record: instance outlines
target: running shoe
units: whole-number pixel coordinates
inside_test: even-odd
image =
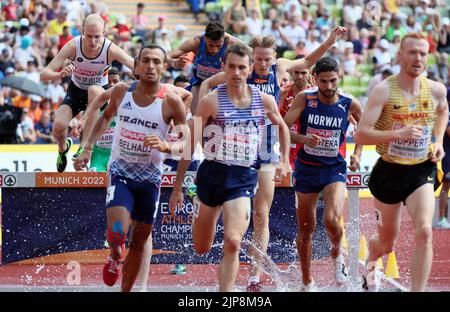
[[[346,283],[348,278],[348,272],[342,252],[341,251],[337,258],[333,258],[334,272],[334,277],[336,282],[338,286],[340,286]]]
[[[182,275],[186,274],[187,269],[185,264],[176,264],[172,270],[171,269],[171,274],[178,275]]]
[[[363,278],[363,283],[362,287],[365,292],[378,292],[378,291],[380,287],[380,278],[377,267],[376,262],[377,261],[372,261],[371,263],[367,264],[366,265],[365,273],[362,278]]]
[[[435,229],[446,230],[450,229],[450,224],[446,218],[442,218],[436,223],[434,227]]]
[[[85,148],[80,145],[78,148],[78,149],[74,155],[73,154],[72,161],[74,161],[81,155],[84,150],[84,149]]]
[[[194,203],[194,199],[197,195],[197,186],[194,184],[193,184],[187,188],[186,194],[191,203]]]
[[[262,291],[262,287],[259,282],[252,282],[247,286],[246,291],[249,292],[260,292]]]
[[[58,153],[58,156],[56,164],[58,173],[61,173],[65,171],[67,164],[67,156],[66,156],[70,149],[73,143],[71,138],[67,138],[66,141],[66,150],[62,153]]]
[[[123,261],[119,260],[115,260],[110,256],[108,256],[107,260],[103,268],[103,280],[106,285],[111,287],[112,286],[116,283],[119,277],[120,273],[120,267]]]

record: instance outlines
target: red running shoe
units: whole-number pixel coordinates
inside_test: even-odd
[[[117,260],[115,260],[110,256],[107,257],[107,260],[103,268],[103,280],[106,285],[111,287],[112,286],[116,283],[119,277],[121,268],[120,267],[122,263],[123,254],[125,249],[125,245],[121,246],[122,255],[121,259]]]
[[[256,282],[251,282],[250,285],[248,285],[246,289],[248,293],[249,292],[261,292],[262,290],[262,285],[261,287],[260,283]]]

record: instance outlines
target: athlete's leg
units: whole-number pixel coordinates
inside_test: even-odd
[[[439,212],[438,221],[446,217],[446,212],[448,204],[448,194],[450,187],[450,181],[445,178],[444,179],[439,197]]]
[[[219,268],[219,292],[232,291],[239,271],[239,255],[241,243],[243,237],[248,228],[250,217],[251,205],[250,198],[246,197],[242,197],[225,202],[223,206],[224,241],[223,248],[223,256]]]
[[[412,286],[411,291],[425,291],[426,286],[431,269],[433,253],[432,246],[432,222],[434,211],[434,207],[435,201],[434,197],[433,184],[427,183],[415,190],[406,200],[407,209],[412,219],[415,232],[415,245],[412,257],[411,264]]]
[[[194,86],[192,86],[191,91],[193,97],[192,100],[190,107],[191,112],[193,116],[196,114],[196,111],[199,99],[199,94],[200,86],[198,85]]]
[[[253,231],[251,241],[253,246],[259,249],[262,253],[266,253],[270,236],[269,227],[269,213],[271,208],[274,195],[275,183],[273,180],[276,166],[272,164],[264,164],[258,172],[258,188],[255,196],[253,200]],[[259,282],[259,278],[261,274],[261,260],[259,256],[260,253],[253,251],[253,248],[250,248],[250,255],[253,260],[250,275],[250,281],[254,281]]]
[[[345,191],[345,187],[344,183],[340,182],[336,182],[328,185],[324,188],[323,193],[323,199],[325,204],[324,217],[324,224],[327,230],[329,238],[332,244],[331,255],[333,258],[337,258],[340,252],[341,242],[343,231],[340,225],[340,219],[342,215],[345,203],[345,199],[344,197]]]
[[[304,193],[296,192],[298,203],[296,211],[297,223],[297,237],[296,241],[297,245],[297,249],[300,260],[303,284],[307,285],[312,282],[312,278],[310,274],[310,264],[312,252],[312,239],[316,224],[316,208],[319,197],[319,193]]]
[[[138,278],[140,283],[140,291],[143,292],[147,291],[147,283],[150,271],[150,265],[152,254],[152,234],[151,232],[144,247],[144,250],[143,261],[138,274]],[[131,234],[132,232],[133,234],[133,227],[135,224],[133,221],[132,226]]]
[[[151,233],[153,225],[135,221],[132,221],[133,224],[129,250],[126,260],[124,262],[122,284],[122,292],[129,292],[132,288],[141,267],[145,252],[145,246],[148,240],[151,236]]]
[[[84,145],[84,144],[88,138],[93,128],[98,117],[99,109],[95,109],[95,113],[89,114],[90,115],[85,117],[87,118],[85,121],[84,127],[82,131],[81,138],[81,145],[85,146]],[[89,87],[88,92],[88,100],[87,107],[89,107],[93,102],[96,97],[100,95],[105,91],[102,87],[97,85],[94,85]]]
[[[130,222],[130,214],[127,208],[122,206],[114,206],[107,209],[106,213],[107,215],[107,239],[111,254],[111,258],[114,260],[120,260],[123,255],[122,245],[126,242],[126,238],[128,233]]]
[[[53,126],[52,135],[55,139],[58,146],[58,152],[61,153],[65,152],[67,147],[66,145],[67,131],[70,122],[73,116],[72,109],[67,105],[60,105],[55,115],[55,120]]]
[[[218,207],[212,207],[202,204],[196,196],[194,203],[194,216],[192,224],[192,237],[193,241],[194,249],[197,254],[203,254],[209,252],[213,243],[216,231],[216,227],[217,221],[220,215],[221,209]]]

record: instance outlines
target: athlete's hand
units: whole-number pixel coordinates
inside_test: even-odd
[[[186,54],[183,54],[176,59],[174,59],[173,63],[173,67],[176,69],[183,69],[187,64],[189,60],[188,57],[188,53],[184,53]]]
[[[356,171],[360,169],[360,155],[358,154],[352,154],[350,157],[350,164],[349,169],[352,171]]]
[[[332,45],[338,41],[343,35],[343,34],[347,32],[348,30],[347,28],[338,26],[337,28],[336,26],[330,34],[326,41],[329,45]]]
[[[291,168],[289,163],[285,162],[280,162],[277,167],[275,171],[275,173],[273,181],[277,183],[279,183],[284,179],[285,179],[289,171],[291,171]]]
[[[399,139],[404,140],[408,140],[419,139],[422,137],[423,131],[423,127],[417,124],[410,124],[398,130],[398,133]]]
[[[71,63],[63,67],[63,68],[60,73],[60,77],[61,79],[66,77],[70,76],[75,69],[75,66]]]
[[[78,138],[80,137],[83,130],[86,122],[86,117],[85,119],[83,115],[76,123],[74,122],[71,126],[73,133],[74,136]]]
[[[320,142],[320,137],[317,135],[313,134],[309,134],[307,135],[306,136],[306,140],[305,144],[309,147],[313,148],[317,146]]]
[[[442,160],[442,159],[445,155],[444,149],[443,148],[442,143],[440,143],[436,142],[435,144],[434,142],[434,147],[430,155],[430,160],[435,163],[436,163]]]
[[[182,188],[178,190],[174,188],[172,191],[169,201],[169,209],[171,214],[174,215],[176,210],[176,206],[181,207],[184,203],[184,195],[182,189]]]
[[[156,149],[161,152],[166,153],[170,153],[170,147],[168,143],[162,140],[157,136],[152,134],[147,136],[144,141],[144,146],[146,147],[150,147]]]
[[[85,149],[84,150],[74,161],[74,163],[73,165],[76,171],[81,171],[85,168],[86,168],[88,163],[89,163],[91,156],[91,152]]]

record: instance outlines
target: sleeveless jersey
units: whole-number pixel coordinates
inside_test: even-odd
[[[276,75],[277,71],[276,63],[271,66],[271,67],[268,75],[258,75],[254,70],[247,80],[248,84],[254,85],[262,92],[274,96],[276,102],[278,105],[280,90],[280,88],[278,84]]]
[[[166,88],[162,87],[159,95],[154,102],[145,107],[140,107],[133,101],[132,93],[129,89],[118,108],[116,126],[112,146],[112,151],[109,166],[110,175],[119,175],[133,180],[139,182],[144,182],[160,183],[162,173],[163,153],[149,147],[144,147],[144,139],[149,135],[153,134],[164,140],[167,135],[169,125],[164,121],[162,113],[162,106]]]
[[[208,55],[206,51],[206,44],[203,34],[200,38],[200,49],[194,60],[193,75],[190,82],[192,86],[196,85],[200,85],[204,80],[222,71],[221,68],[221,63],[224,56],[227,45],[225,40],[219,51],[214,55]]]
[[[303,135],[312,134],[318,135],[321,139],[319,144],[313,148],[303,144],[298,156],[300,162],[313,165],[333,165],[345,162],[346,150],[346,134],[349,124],[348,115],[350,106],[352,102],[352,96],[340,90],[337,91],[339,95],[337,102],[330,104],[324,104],[319,99],[318,92],[318,88],[314,87],[305,91],[305,108],[300,117],[301,128],[299,132]]]
[[[205,159],[229,165],[238,166],[249,167],[253,165],[257,157],[261,143],[264,124],[264,118],[265,114],[260,91],[255,87],[250,85],[252,92],[252,101],[248,108],[237,108],[228,97],[226,83],[218,86],[217,93],[218,91],[219,106],[216,118],[208,122],[204,130],[204,135],[207,140],[204,146],[204,153]]]
[[[295,97],[292,83],[286,87],[283,95],[280,99],[279,106],[279,110],[282,117],[284,118],[290,108]],[[290,150],[290,154],[289,158],[292,169],[295,167],[294,163],[302,144],[295,143],[291,143]],[[298,119],[291,125],[290,130],[291,132],[298,133],[300,132],[300,120]]]
[[[75,57],[72,63],[75,67],[74,71],[72,72],[71,79],[74,84],[80,89],[87,90],[92,85],[96,85],[103,86],[108,84],[108,73],[111,67],[108,61],[108,52],[109,48],[112,43],[109,39],[105,38],[100,53],[94,58],[89,58],[84,55],[82,49],[82,36],[78,36],[74,38],[76,47],[76,52]]]
[[[431,89],[426,78],[421,76],[420,87],[420,93],[417,99],[408,101],[402,94],[397,82],[397,76],[392,76],[388,78],[389,92],[389,98],[381,114],[374,127],[375,130],[395,130],[400,129],[409,124],[417,123],[423,127],[423,132],[420,139],[412,140],[393,140],[387,143],[377,145],[376,150],[380,155],[382,159],[388,162],[406,165],[412,165],[421,163],[427,160],[432,149],[432,134],[436,117],[435,112],[435,107],[431,93]]]

